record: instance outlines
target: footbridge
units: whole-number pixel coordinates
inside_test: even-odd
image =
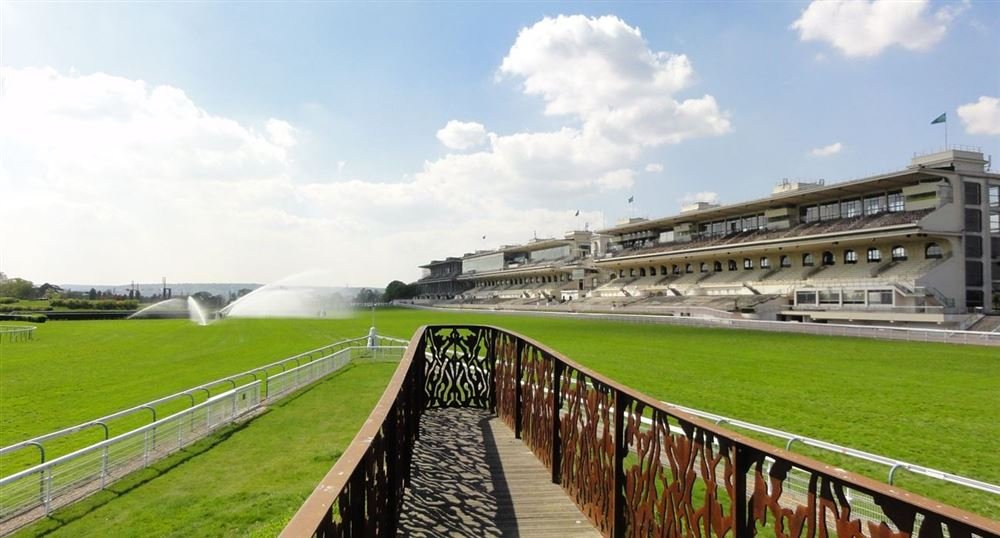
[[[418,329],[386,391],[355,439],[282,532],[282,536],[685,536],[872,537],[1000,537],[999,523],[743,436],[609,380],[533,340],[499,328],[486,326],[428,326]]]

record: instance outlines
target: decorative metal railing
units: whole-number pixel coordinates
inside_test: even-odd
[[[381,400],[352,443],[284,530],[282,536],[393,536],[410,472],[411,456],[423,410],[442,407],[472,407],[492,409],[536,455],[599,531],[608,536],[753,536],[759,533],[781,537],[941,537],[1000,537],[998,523],[740,435],[608,380],[531,339],[498,328],[482,326],[431,326],[418,329]],[[859,515],[853,506],[862,499],[881,513]],[[791,476],[806,483],[806,488],[790,487]]]

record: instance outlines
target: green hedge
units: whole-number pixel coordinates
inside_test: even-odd
[[[45,323],[48,318],[42,314],[0,314],[0,321],[21,321],[37,323]]]
[[[62,307],[74,310],[82,309],[93,310],[132,310],[137,309],[139,303],[135,300],[105,300],[93,301],[81,299],[56,299],[49,302],[52,307]]]

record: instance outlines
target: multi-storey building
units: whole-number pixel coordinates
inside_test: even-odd
[[[594,271],[589,265],[592,232],[586,231],[575,231],[566,234],[563,238],[535,239],[524,245],[509,245],[496,250],[478,252],[465,255],[462,259],[462,273],[459,279],[470,283],[474,287],[465,293],[466,298],[482,300],[490,299],[505,300],[534,300],[557,301],[577,299],[591,289],[594,282]]]
[[[436,260],[420,267],[422,271],[422,277],[417,281],[418,291],[418,296],[423,299],[440,300],[452,299],[470,287],[469,283],[458,278],[462,271],[462,258],[449,257],[443,260]]]
[[[787,298],[788,307],[774,310],[776,318],[845,322],[903,322],[923,325],[960,324],[970,311],[991,312],[995,295],[1000,289],[1000,174],[990,173],[981,151],[952,150],[914,157],[909,167],[899,171],[841,183],[782,183],[766,198],[728,205],[694,204],[675,215],[651,220],[635,219],[599,232],[593,242],[594,260],[603,284],[592,293],[597,296],[664,297],[663,302],[679,302],[690,296],[754,296]]]

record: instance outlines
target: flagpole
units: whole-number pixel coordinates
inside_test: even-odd
[[[947,119],[944,123],[945,125],[945,151],[949,150],[948,145],[948,126]]]

